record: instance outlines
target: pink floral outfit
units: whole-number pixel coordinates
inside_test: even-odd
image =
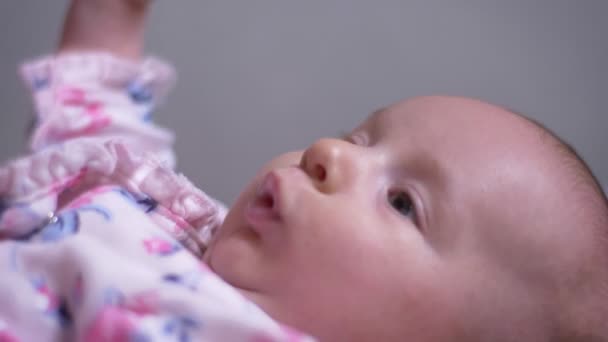
[[[209,270],[200,258],[210,238],[223,221],[226,209],[173,170],[172,134],[150,122],[151,112],[173,83],[173,71],[169,66],[155,59],[134,63],[103,54],[73,54],[46,57],[24,65],[21,73],[33,93],[37,120],[31,138],[31,154],[9,162],[0,169],[0,342],[27,341],[308,341],[312,339],[278,323]]]

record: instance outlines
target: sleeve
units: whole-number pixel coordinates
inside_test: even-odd
[[[140,63],[134,63],[103,54],[49,56],[26,64],[22,68],[23,77],[32,90],[38,118],[31,139],[31,153],[8,162],[0,167],[0,242],[7,239],[16,240],[27,239],[51,224],[71,202],[83,195],[106,185],[119,186],[135,196],[133,202],[147,206],[155,213],[160,225],[195,254],[201,254],[214,233],[224,220],[226,208],[193,185],[187,178],[173,170],[172,134],[150,122],[150,113],[174,82],[174,73],[171,67],[155,59],[147,59]]]
[[[175,73],[171,66],[155,58],[148,58],[138,62],[120,59],[109,54],[99,53],[76,53],[53,56],[47,56],[24,64],[21,68],[21,76],[32,93],[36,115],[30,139],[30,147],[33,153],[50,145],[60,144],[68,140],[96,138],[100,141],[118,140],[128,143],[133,150],[152,154],[172,167],[174,163],[174,155],[171,146],[173,142],[172,133],[152,123],[151,115],[156,106],[160,103],[175,81]]]

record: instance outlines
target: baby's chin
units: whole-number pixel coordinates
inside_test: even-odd
[[[261,292],[253,288],[242,285],[240,281],[236,281],[229,276],[225,276],[223,267],[215,267],[210,263],[213,252],[211,248],[208,248],[203,257],[203,261],[209,266],[210,270],[226,283],[240,294],[244,298],[253,304],[262,311],[274,319],[280,321],[282,317],[275,317],[267,296]]]
[[[213,238],[208,248],[203,255],[203,260],[213,272],[230,285],[240,290],[255,292],[254,285],[259,279],[259,272],[262,260],[258,239],[253,232],[247,229],[243,229],[238,226],[228,224],[222,227],[225,231],[219,231],[217,236]]]

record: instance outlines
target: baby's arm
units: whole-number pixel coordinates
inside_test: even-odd
[[[142,181],[147,174],[140,172],[139,166],[145,166],[148,173],[155,169],[155,165],[167,168],[173,166],[172,133],[150,122],[150,114],[172,84],[173,72],[171,67],[154,59],[139,59],[143,26],[148,3],[131,0],[74,0],[71,4],[58,50],[52,54],[24,64],[21,69],[22,76],[32,92],[35,110],[35,120],[30,139],[31,154],[9,162],[0,168],[0,239],[24,235],[41,224],[50,213],[60,210],[69,200],[99,183],[117,182],[119,178],[130,184]]]
[[[132,150],[151,154],[172,164],[173,154],[171,147],[173,139],[172,134],[150,122],[151,113],[173,83],[173,71],[171,67],[154,59],[140,59],[143,42],[144,27],[150,0],[73,0],[68,11],[59,45],[56,54],[25,64],[22,69],[23,76],[33,93],[37,116],[37,121],[31,139],[32,150],[36,151],[43,147],[80,138],[95,138],[102,142],[119,140],[128,143]]]
[[[73,0],[71,4],[64,24],[62,36],[59,45],[59,52],[105,51],[118,56],[137,60],[141,54],[146,16],[149,10],[149,0]]]

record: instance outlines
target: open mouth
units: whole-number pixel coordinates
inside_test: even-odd
[[[269,172],[264,178],[257,188],[254,198],[245,209],[245,218],[255,231],[259,231],[270,224],[279,222],[281,219],[279,204],[279,180],[277,174],[274,172]]]

